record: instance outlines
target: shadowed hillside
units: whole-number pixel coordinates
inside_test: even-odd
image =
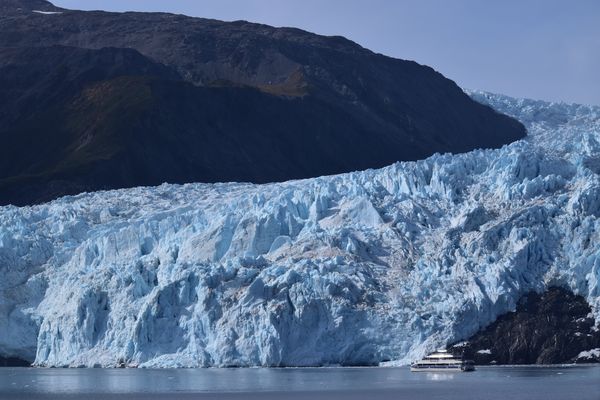
[[[526,135],[522,124],[470,99],[451,81],[426,66],[373,53],[344,38],[320,36],[296,29],[278,28],[244,22],[223,22],[162,13],[115,13],[62,10],[44,1],[0,0],[0,84],[4,89],[0,95],[0,204],[28,204],[82,191],[183,182],[251,181],[259,183],[310,177],[385,166],[396,161],[422,159],[436,152],[462,152],[481,147],[499,147]]]

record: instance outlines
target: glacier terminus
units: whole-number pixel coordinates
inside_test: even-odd
[[[0,356],[21,358],[40,366],[112,366],[167,367],[290,366],[406,364],[443,345],[466,339],[504,313],[514,310],[521,296],[559,285],[587,298],[598,324],[600,318],[600,107],[526,100],[479,92],[469,92],[474,99],[520,120],[528,129],[528,137],[497,150],[474,150],[464,154],[438,154],[418,162],[402,162],[380,169],[275,184],[257,185],[240,183],[167,185],[82,194],[31,207],[0,206],[0,327]]]

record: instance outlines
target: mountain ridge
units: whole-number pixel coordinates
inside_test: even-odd
[[[39,11],[58,12],[64,10],[63,8],[57,7],[48,1],[42,0],[3,0],[0,4],[0,11],[7,12]]]
[[[116,13],[59,9],[60,14],[21,12],[0,14],[1,84],[19,94],[0,103],[0,138],[6,154],[32,162],[0,169],[0,204],[24,205],[47,201],[62,195],[96,190],[170,183],[237,181],[261,183],[327,175],[388,165],[400,160],[418,160],[437,152],[463,152],[478,148],[499,147],[525,136],[525,128],[518,122],[470,99],[457,85],[429,67],[376,54],[345,38],[320,36],[294,28],[277,28],[242,21],[226,22],[161,13]],[[86,90],[118,76],[128,81],[133,92],[148,94],[141,110],[122,120],[118,115],[128,115],[127,104],[117,98],[106,100],[115,104],[111,115],[121,121],[109,131],[99,122],[107,115],[95,103],[77,108],[74,103],[82,104]],[[34,161],[27,146],[11,143],[31,143],[32,150],[45,142],[63,145],[57,152],[42,152]],[[66,71],[62,83],[73,91],[52,90],[49,80],[59,70]],[[68,150],[77,149],[80,163],[67,170],[54,155],[63,154],[64,159],[75,157]],[[40,49],[47,59],[14,53],[14,49]],[[51,4],[31,0],[26,7],[50,10]],[[85,141],[88,151],[102,156],[85,159],[79,145]],[[3,8],[15,8],[15,1],[0,0]],[[210,115],[202,110],[213,94]],[[114,137],[108,147],[90,147]],[[51,107],[39,109],[48,98],[54,99]],[[118,96],[121,91],[107,91],[104,96]],[[98,121],[94,128],[80,121]],[[103,57],[121,67],[115,69]]]

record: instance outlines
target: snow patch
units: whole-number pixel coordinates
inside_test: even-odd
[[[600,348],[597,348],[586,351],[580,352],[578,356],[577,357],[578,360],[595,359],[600,359]]]
[[[62,14],[63,12],[50,11],[32,10],[32,13],[34,13],[46,15],[51,15]]]

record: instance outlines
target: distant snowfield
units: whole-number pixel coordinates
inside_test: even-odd
[[[446,343],[464,339],[514,307],[523,294],[560,284],[587,298],[600,322],[600,108],[525,100],[475,92],[472,97],[522,121],[529,130],[528,138],[496,150],[479,150],[457,155],[436,155],[418,162],[398,163],[382,169],[268,185],[232,184],[170,185],[84,194],[33,207],[0,207],[0,355],[23,357],[43,366],[114,366],[120,363],[150,367],[328,365],[333,364],[406,363]]]

